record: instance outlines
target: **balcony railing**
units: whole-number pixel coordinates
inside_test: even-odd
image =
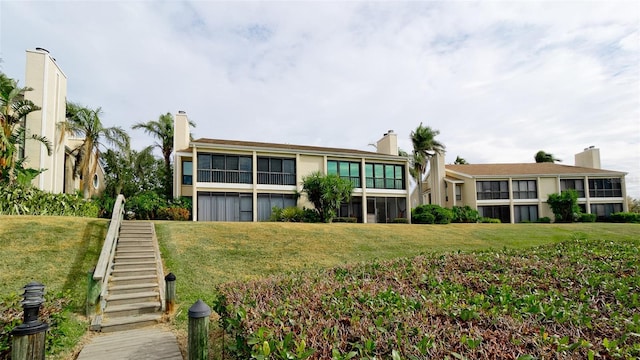
[[[252,184],[252,171],[224,170],[205,170],[199,169],[197,182],[222,183],[247,184]]]
[[[257,172],[257,178],[258,184],[271,185],[296,185],[296,174],[284,173],[262,172]]]

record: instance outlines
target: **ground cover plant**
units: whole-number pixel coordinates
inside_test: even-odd
[[[293,272],[312,272],[352,264],[375,261],[381,262],[402,257],[413,257],[422,253],[447,253],[460,250],[464,251],[496,249],[528,249],[536,245],[553,244],[571,238],[578,233],[588,233],[590,238],[611,241],[633,241],[640,238],[640,227],[633,224],[593,223],[555,224],[452,224],[446,225],[346,224],[266,223],[192,223],[159,221],[155,223],[166,272],[171,270],[177,277],[177,309],[173,323],[182,346],[186,346],[187,309],[200,298],[212,307],[218,298],[215,289],[219,285],[239,281],[252,281],[274,275]],[[222,352],[220,331],[213,329],[211,342],[214,347],[211,352],[216,360]]]
[[[22,321],[22,310],[20,304],[22,287],[33,280],[43,283],[46,287],[45,303],[41,312],[41,318],[49,323],[50,327],[47,336],[47,359],[66,359],[71,357],[75,346],[88,328],[88,321],[83,317],[87,287],[86,277],[89,270],[96,265],[102,243],[106,234],[107,220],[70,217],[36,216],[0,216],[0,359],[9,359],[10,331]]]
[[[486,251],[478,253],[427,254],[416,257],[337,267],[314,274],[295,274],[248,282],[236,282],[219,286],[220,295],[216,307],[227,336],[226,349],[239,358],[302,359],[392,358],[396,359],[453,358],[458,359],[617,358],[634,359],[640,356],[640,240],[616,241],[588,238],[585,233],[574,233],[570,240],[525,250]]]

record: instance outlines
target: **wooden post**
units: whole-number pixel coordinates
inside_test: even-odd
[[[166,313],[169,314],[173,313],[175,307],[176,287],[175,280],[176,282],[176,277],[173,273],[169,273],[169,274],[165,276],[165,286],[166,292],[165,290],[166,302]]]
[[[188,331],[188,360],[208,360],[208,341],[209,319],[211,312],[211,308],[200,299],[195,303],[194,303],[188,311],[189,318]]]
[[[45,352],[46,332],[49,326],[39,320],[39,311],[41,306],[44,302],[44,285],[36,282],[28,283],[24,288],[25,292],[23,294],[24,299],[21,303],[24,310],[24,316],[23,323],[14,328],[11,333],[13,338],[12,343],[11,360],[45,360]]]

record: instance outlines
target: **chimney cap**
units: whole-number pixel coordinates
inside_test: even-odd
[[[179,109],[178,114],[186,114],[186,112],[182,110],[180,110]]]
[[[37,51],[46,52],[47,54],[51,53],[46,49],[41,47],[36,47],[35,50]]]

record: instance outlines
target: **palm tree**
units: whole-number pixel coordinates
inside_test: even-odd
[[[167,199],[173,199],[173,180],[171,164],[171,155],[173,151],[174,129],[174,119],[171,113],[167,113],[159,116],[158,120],[151,120],[144,123],[137,123],[132,126],[132,129],[144,129],[145,133],[152,135],[158,140],[153,146],[161,150],[164,161],[165,169],[165,178],[163,182],[164,186],[165,195]],[[195,123],[189,121],[190,126],[195,127]]]
[[[423,191],[422,182],[423,175],[426,171],[428,162],[434,155],[438,154],[443,155],[445,147],[442,143],[438,142],[435,138],[439,134],[439,130],[432,130],[429,126],[425,126],[421,123],[414,131],[412,131],[410,136],[413,146],[413,170],[417,176],[418,189],[419,193],[419,203],[423,204],[422,191]]]
[[[541,163],[548,162],[553,163],[557,161],[558,162],[563,161],[559,159],[554,157],[555,156],[550,153],[548,153],[542,150],[540,150],[534,156],[536,163]]]
[[[29,113],[40,110],[31,100],[24,99],[25,92],[34,90],[28,87],[20,88],[17,82],[0,72],[0,179],[9,183],[15,182],[16,178],[16,169],[22,170],[21,162],[18,158],[18,150],[20,146],[24,146],[22,139],[34,139],[42,143],[46,148],[48,155],[51,155],[51,146],[48,140],[44,137],[36,134],[28,135],[27,131],[24,127],[24,121]],[[32,170],[33,176],[38,174],[42,171],[36,170]]]
[[[457,156],[453,164],[462,165],[468,164],[468,163],[465,159],[460,157],[461,156]]]
[[[96,173],[102,149],[105,148],[104,139],[108,143],[116,146],[120,149],[129,149],[129,135],[120,127],[104,127],[100,118],[102,112],[101,108],[93,109],[87,108],[74,103],[68,102],[66,109],[67,120],[59,125],[63,131],[74,136],[82,139],[82,143],[71,152],[76,158],[74,166],[74,177],[80,176],[84,197],[88,199],[91,195],[91,188],[92,180]]]

